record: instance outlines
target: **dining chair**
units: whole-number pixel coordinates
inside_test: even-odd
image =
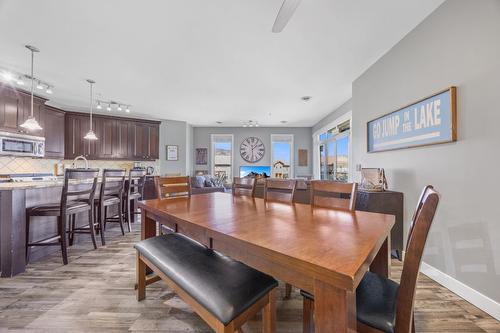
[[[416,288],[420,264],[428,233],[434,218],[439,201],[439,195],[432,186],[428,185],[423,190],[414,213],[408,236],[406,250],[401,278],[399,284],[387,278],[371,272],[367,272],[356,289],[357,326],[358,332],[373,333],[377,332],[392,333],[404,333],[415,332],[414,317],[414,304]],[[303,329],[304,333],[313,332],[314,295],[301,291],[304,298],[304,304],[303,311],[304,325]]]
[[[255,195],[256,183],[256,179],[255,178],[245,177],[234,177],[233,179],[232,190],[232,194],[236,196],[249,196],[254,197]]]
[[[276,201],[286,203],[292,203],[294,199],[295,189],[296,189],[297,181],[293,180],[271,179],[269,178],[265,180],[264,187],[264,199],[270,201]]]
[[[88,224],[86,233],[90,233],[94,248],[97,248],[94,231],[96,226],[94,219],[94,196],[96,191],[99,169],[66,169],[65,172],[63,186],[59,202],[39,205],[27,209],[26,216],[26,262],[29,262],[29,249],[33,246],[45,246],[60,245],[63,259],[64,266],[68,263],[67,252],[66,228],[68,219],[74,221],[76,213],[88,212]],[[37,216],[48,216],[57,217],[57,234],[41,240],[30,242],[30,224],[34,222],[31,218]],[[69,187],[72,182],[77,182],[74,189]]]
[[[122,235],[125,235],[123,224],[124,220],[123,207],[123,198],[126,170],[120,169],[104,169],[102,175],[102,179],[99,193],[99,197],[95,199],[95,204],[97,208],[100,234],[101,234],[101,241],[102,245],[105,245],[104,231],[106,227],[107,222],[115,222],[119,223]],[[114,216],[108,217],[108,211],[111,206],[115,206],[117,212]]]
[[[355,210],[357,186],[357,183],[350,183],[325,180],[311,180],[310,201],[311,206],[346,209],[353,211]]]
[[[131,230],[131,223],[133,219],[133,214],[140,214],[133,210],[132,202],[142,199],[144,194],[144,187],[146,180],[146,170],[132,170],[132,168],[129,172],[128,179],[125,186],[124,210],[126,224],[127,222],[129,233]]]
[[[189,176],[165,177],[155,176],[155,183],[157,198],[162,199],[167,199],[183,197],[191,197],[191,189]]]

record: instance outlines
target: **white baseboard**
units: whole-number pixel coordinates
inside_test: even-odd
[[[498,320],[500,320],[500,303],[497,302],[475,290],[461,282],[424,262],[421,263],[420,271],[430,278],[466,300]]]

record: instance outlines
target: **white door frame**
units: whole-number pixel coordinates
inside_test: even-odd
[[[270,137],[270,148],[271,152],[270,159],[271,174],[272,176],[273,164],[273,137],[277,137],[282,136],[280,137],[289,136],[291,139],[291,146],[290,151],[291,149],[290,162],[290,179],[292,179],[295,177],[294,168],[295,161],[294,158],[294,152],[295,148],[294,143],[294,134],[290,134],[287,133],[283,134],[271,134]]]
[[[225,134],[210,134],[210,163],[211,167],[210,171],[212,175],[215,175],[214,169],[215,165],[215,160],[214,137],[222,137],[226,136],[231,138],[231,175],[231,179],[228,179],[227,182],[232,183],[233,179],[232,178],[235,177],[234,172],[234,136],[233,134],[229,134],[223,133]]]
[[[353,177],[352,152],[352,110],[347,112],[328,124],[324,126],[320,129],[314,132],[312,136],[313,142],[313,179],[320,179],[320,167],[319,144],[319,135],[326,132],[330,129],[335,127],[344,122],[350,119],[350,123],[349,146],[349,181],[352,181]]]

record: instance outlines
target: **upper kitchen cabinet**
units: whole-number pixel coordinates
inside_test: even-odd
[[[141,122],[135,121],[131,128],[130,134],[132,138],[132,154],[134,159],[149,160],[154,160],[159,158],[159,123]]]
[[[45,158],[64,158],[65,150],[65,141],[64,143],[65,135],[64,131],[65,125],[65,115],[64,111],[48,106],[44,106],[41,116],[41,125],[45,134]]]
[[[19,129],[18,124],[19,115],[23,115],[24,111],[24,101],[23,94],[19,92],[0,85],[0,130],[5,131],[14,132],[18,132]]]
[[[45,132],[44,130],[28,131],[20,126],[31,114],[31,96],[26,92],[14,89],[8,86],[0,85],[0,131],[5,131],[9,132],[22,133],[37,136],[44,136]],[[33,103],[33,115],[40,123],[43,116],[46,99],[34,96]]]
[[[89,159],[98,159],[103,160],[110,159],[133,160],[153,160],[158,158],[159,122],[97,115],[93,115],[93,128],[99,140],[93,141],[83,139],[89,128],[89,115],[77,113],[66,113],[66,130],[65,139],[66,151],[65,158],[72,159],[79,155],[82,155]]]

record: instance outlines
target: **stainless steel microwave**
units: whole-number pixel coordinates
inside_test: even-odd
[[[28,135],[5,132],[0,132],[0,155],[24,156],[31,157],[44,157],[45,153],[45,138],[41,137]]]

